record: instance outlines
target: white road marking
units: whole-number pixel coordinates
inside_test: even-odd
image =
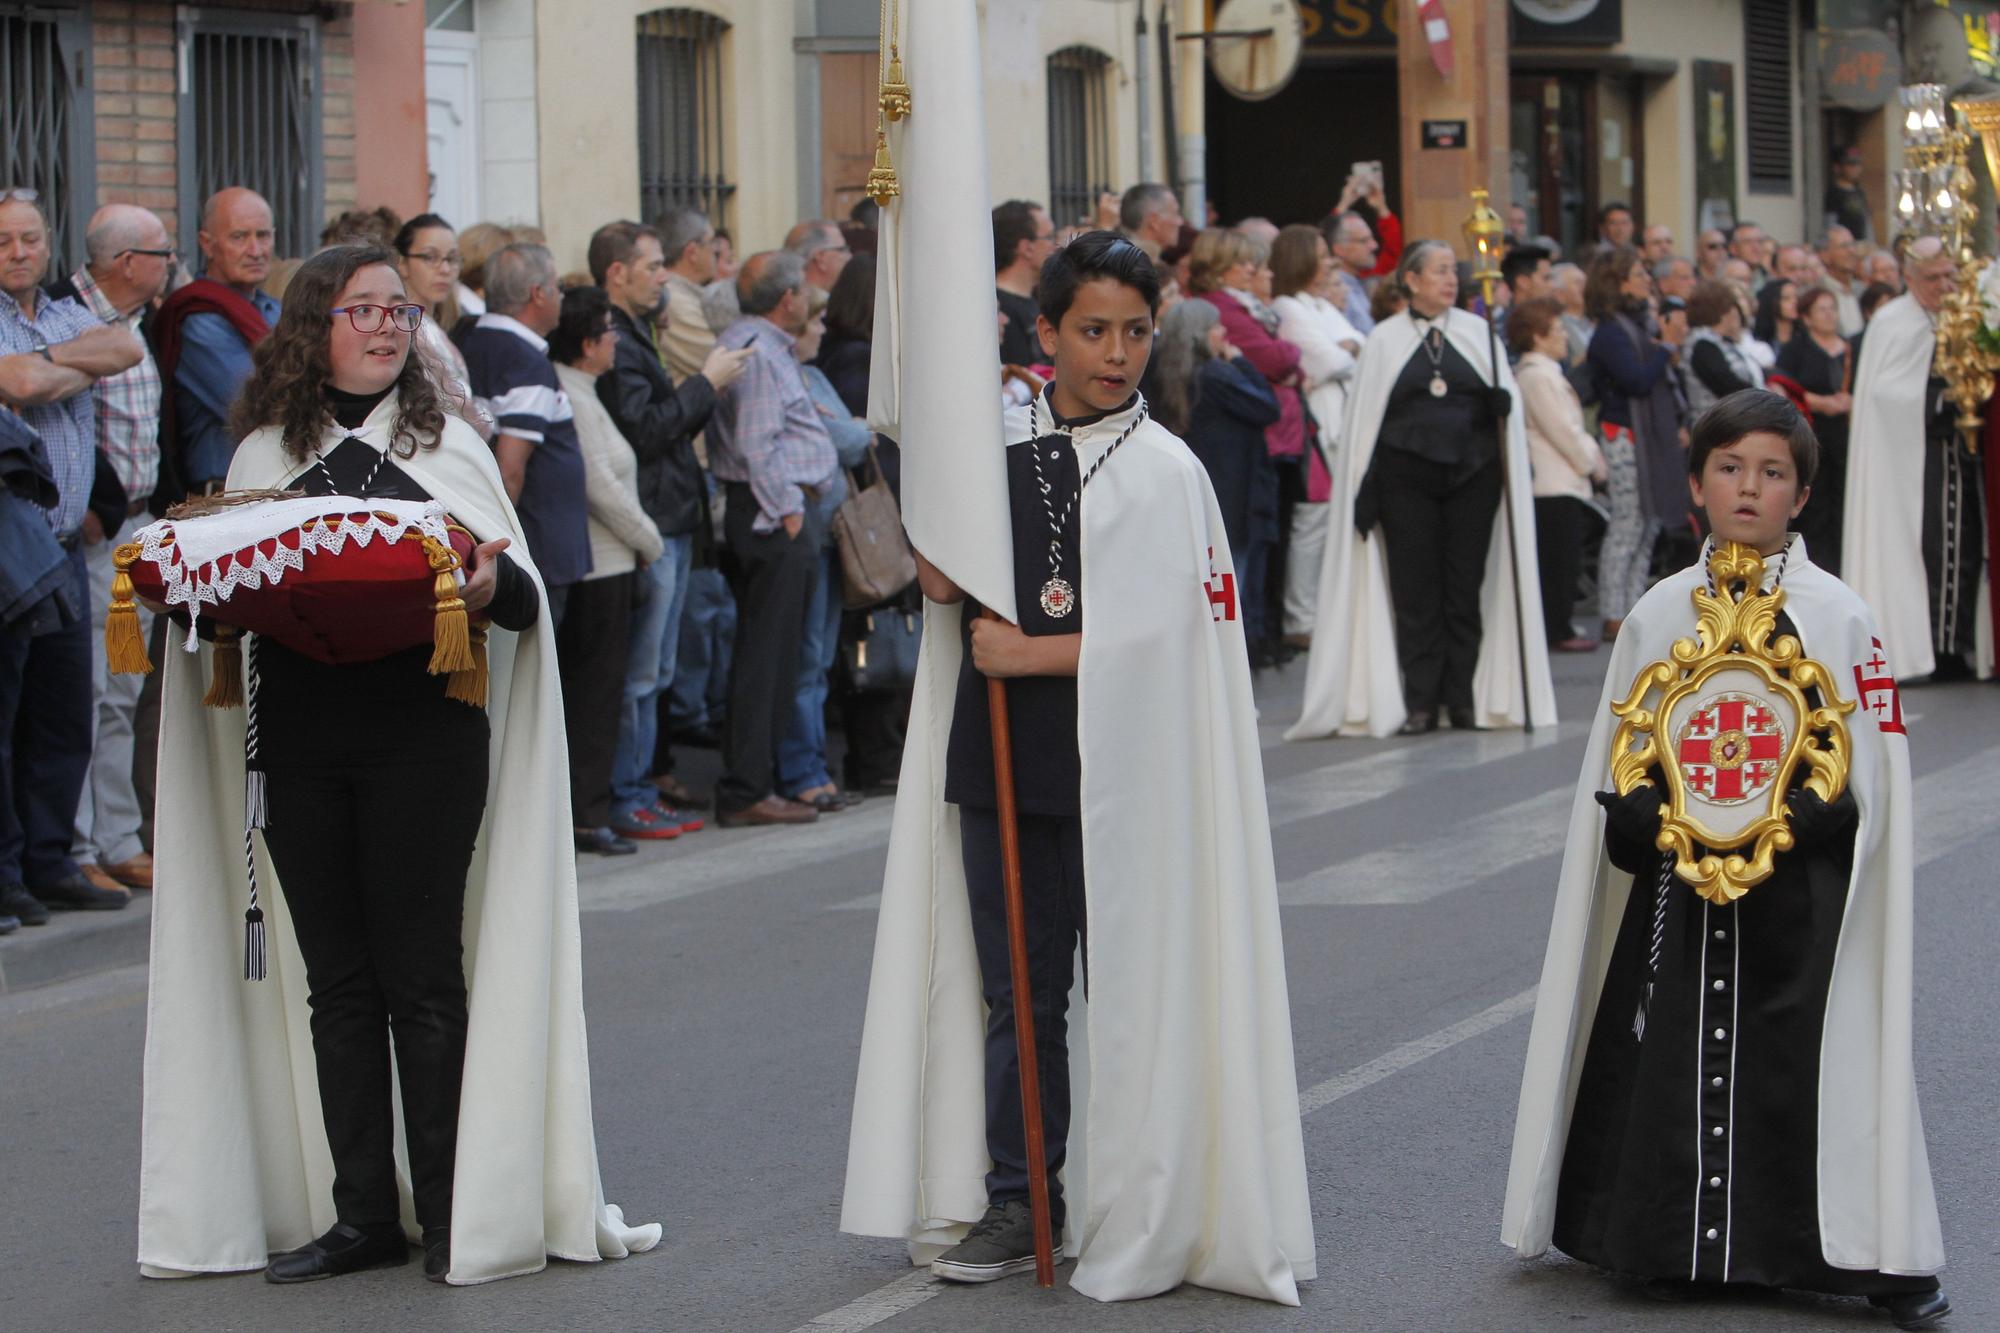
[[[1281,883],[1279,891],[1282,906],[1423,903],[1462,887],[1474,878],[1486,878],[1559,853],[1574,792],[1565,785],[1454,824],[1438,836],[1407,841],[1324,866]]]
[[[1501,1026],[1533,1009],[1538,988],[1530,987],[1456,1023],[1398,1046],[1380,1057],[1309,1088],[1300,1097],[1300,1111],[1302,1118],[1459,1044]]]
[[[855,1333],[895,1317],[927,1301],[941,1292],[946,1284],[930,1275],[927,1269],[918,1269],[841,1307],[820,1315],[796,1329],[794,1333],[834,1330],[844,1333]]]

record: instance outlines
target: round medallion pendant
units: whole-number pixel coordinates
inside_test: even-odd
[[[1430,380],[1428,388],[1431,396],[1439,398],[1446,396],[1447,390],[1447,383],[1440,374],[1435,373]]]
[[[1075,607],[1075,592],[1071,584],[1059,577],[1052,577],[1043,585],[1039,601],[1044,613],[1053,619],[1061,619],[1071,614]]]

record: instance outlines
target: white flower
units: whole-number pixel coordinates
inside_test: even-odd
[[[2000,332],[2000,262],[1987,261],[1982,267],[1975,284],[1981,306],[1984,326],[1989,331]]]

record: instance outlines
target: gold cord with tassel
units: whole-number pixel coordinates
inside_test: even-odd
[[[429,565],[434,574],[434,596],[436,601],[434,653],[427,668],[432,675],[470,671],[474,665],[469,643],[467,607],[461,596],[456,574],[460,561],[456,551],[447,544],[426,536],[422,541]]]
[[[234,626],[218,624],[215,629],[212,654],[210,683],[203,700],[204,706],[221,709],[240,707],[243,703],[243,663],[240,628]]]
[[[899,17],[897,0],[882,0],[878,48],[878,125],[874,164],[867,176],[863,191],[880,207],[887,207],[889,201],[900,195],[900,187],[886,135],[886,124],[907,119],[912,111],[912,98],[899,51]]]
[[[107,611],[105,631],[105,646],[108,669],[113,674],[148,674],[153,670],[139,626],[133,582],[129,570],[140,557],[142,548],[134,542],[118,546],[113,552],[114,574],[111,586],[111,601]]]
[[[452,671],[448,677],[445,694],[447,698],[483,709],[487,705],[489,688],[488,641],[488,626],[484,623],[474,623],[469,627],[470,667]]]

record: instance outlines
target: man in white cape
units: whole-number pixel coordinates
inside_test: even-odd
[[[1313,643],[1309,656],[1302,715],[1285,734],[1293,742],[1336,735],[1386,737],[1395,734],[1408,717],[1400,674],[1386,555],[1380,529],[1364,538],[1353,524],[1355,499],[1369,472],[1390,391],[1422,338],[1407,310],[1377,325],[1364,344],[1356,380],[1348,395],[1342,447],[1336,457]],[[1520,727],[1529,715],[1538,727],[1555,724],[1555,700],[1542,624],[1527,446],[1517,387],[1503,356],[1496,381],[1486,324],[1468,311],[1451,309],[1444,326],[1447,339],[1488,384],[1496,383],[1516,398],[1506,424],[1506,482],[1480,592],[1482,635],[1473,684],[1475,723],[1482,728]],[[1526,644],[1527,681],[1522,682],[1520,629],[1530,626]],[[1525,604],[1517,613],[1517,592]]]
[[[309,1031],[306,976],[276,873],[259,848],[258,876],[269,935],[269,978],[243,980],[245,712],[201,706],[212,650],[186,655],[175,642],[164,670],[157,820],[157,879],[144,1076],[138,1262],[153,1277],[263,1270],[272,1253],[303,1245],[334,1224],[333,1179]],[[526,634],[493,629],[489,643],[491,758],[486,814],[467,878],[463,932],[469,1018],[453,1194],[450,1283],[473,1284],[541,1270],[548,1259],[610,1259],[657,1245],[661,1227],[629,1224],[602,1196],[592,1121],[574,861],[565,793],[567,761],[551,618],[544,613]],[[514,561],[541,586],[491,452],[465,423],[447,416],[441,441],[396,464],[481,542],[507,536]],[[305,467],[286,457],[277,428],[264,428],[239,445],[226,483],[230,489],[281,488]],[[389,449],[398,401],[392,393],[354,434],[376,450]],[[415,1234],[406,1172],[399,1170],[404,1229]],[[330,426],[324,447],[331,449],[351,433]]]
[[[1616,641],[1573,807],[1519,1101],[1501,1235],[1523,1258],[1574,1245],[1588,1261],[1659,1282],[1748,1283],[1904,1299],[1934,1291],[1944,1255],[1912,1068],[1912,813],[1908,747],[1898,691],[1872,617],[1848,587],[1810,562],[1797,536],[1786,556],[1766,560],[1765,588],[1781,582],[1785,597],[1778,633],[1793,635],[1859,709],[1849,715],[1852,854],[1842,900],[1841,830],[1829,855],[1804,860],[1808,841],[1778,855],[1779,875],[1725,908],[1707,903],[1676,876],[1649,874],[1643,883],[1614,863],[1596,793],[1611,788],[1612,702],[1696,627],[1690,594],[1705,581],[1702,563],[1660,582],[1636,605]],[[1812,1028],[1818,1043],[1787,1041]]]
[[[1042,402],[1007,413],[1006,440],[1073,449],[1080,475],[1124,441],[1082,494],[1080,526],[1082,647],[1077,676],[1088,1000],[1071,999],[1073,1121],[1063,1182],[1069,1221],[1060,1247],[1078,1260],[1071,1285],[1100,1301],[1146,1297],[1187,1282],[1292,1305],[1316,1270],[1274,872],[1247,657],[1222,519],[1202,468],[1178,438],[1147,419],[1136,395],[1126,407],[1058,434]],[[853,1114],[842,1230],[907,1240],[914,1263],[927,1264],[987,1211],[985,1022],[957,808],[945,802],[945,768],[961,662],[960,606],[929,603],[886,872]]]
[[[1930,677],[1939,670],[1942,653],[1955,671],[1991,675],[1994,654],[1991,604],[1987,586],[1980,459],[1966,452],[1954,424],[1956,411],[1942,396],[1943,381],[1933,376],[1936,313],[1958,270],[1934,238],[1915,242],[1903,266],[1908,290],[1879,307],[1866,329],[1856,370],[1842,530],[1844,578],[1880,620],[1884,650],[1903,680]]]

